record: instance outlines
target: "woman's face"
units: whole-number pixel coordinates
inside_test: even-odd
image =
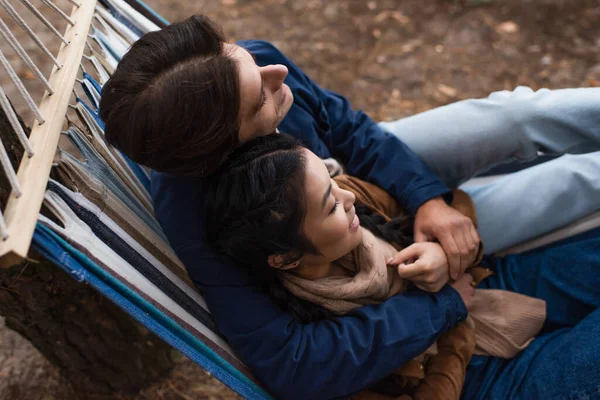
[[[345,255],[361,243],[362,237],[359,220],[354,208],[355,196],[352,192],[341,189],[330,177],[327,169],[322,160],[309,150],[304,149],[304,154],[306,158],[306,172],[304,186],[304,192],[306,212],[303,228],[305,236],[314,246],[320,254],[305,254],[302,258],[302,262],[306,264],[318,264],[331,262]]]

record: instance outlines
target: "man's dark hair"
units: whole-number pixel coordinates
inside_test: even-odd
[[[134,161],[158,171],[187,176],[204,177],[213,172],[239,144],[239,133],[240,87],[237,62],[224,50],[225,38],[219,26],[205,16],[193,16],[183,21],[173,24],[163,30],[146,34],[132,46],[120,62],[115,72],[104,87],[100,104],[100,115],[106,125],[105,132],[108,142],[119,149]]]

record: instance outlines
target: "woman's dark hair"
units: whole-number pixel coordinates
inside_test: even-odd
[[[148,33],[135,43],[119,63],[116,70],[103,89],[100,105],[100,115],[106,124],[105,133],[108,142],[119,149],[133,160],[155,170],[181,175],[203,177],[214,171],[239,144],[239,133],[240,87],[237,62],[224,50],[225,38],[219,26],[204,16],[193,16],[183,21],[173,24],[160,31]]]
[[[409,214],[405,213],[395,216],[389,221],[370,207],[366,205],[356,205],[356,213],[359,217],[361,226],[367,229],[377,236],[388,242],[394,243],[403,248],[410,246],[414,243],[414,218]]]
[[[268,259],[270,255],[281,255],[282,264],[288,264],[300,259],[305,252],[317,253],[315,249],[303,234],[303,225],[305,210],[303,191],[305,172],[305,160],[300,144],[290,136],[282,134],[273,134],[248,141],[233,152],[226,163],[208,180],[206,203],[206,232],[209,243],[218,251],[230,257],[239,265],[248,267],[279,306],[290,311],[300,321],[305,323],[318,319],[331,318],[331,312],[319,306],[294,296],[282,284],[278,276],[281,272],[269,266]]]
[[[320,306],[296,297],[284,287],[279,278],[281,271],[269,266],[269,255],[281,255],[283,265],[299,260],[305,253],[318,253],[311,242],[306,238],[302,228],[305,214],[304,184],[306,163],[301,146],[296,140],[286,134],[272,134],[249,141],[233,152],[227,162],[207,181],[206,232],[209,243],[219,252],[232,258],[237,264],[248,268],[280,307],[291,312],[298,321],[305,323],[332,318],[335,314]],[[406,246],[412,243],[412,218],[403,216],[386,223],[384,218],[365,205],[356,209],[363,226],[385,239]]]

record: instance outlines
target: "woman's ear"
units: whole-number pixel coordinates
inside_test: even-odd
[[[295,268],[299,266],[300,262],[299,260],[290,263],[286,263],[287,260],[289,260],[289,256],[282,254],[273,254],[268,257],[268,263],[270,267],[282,270],[287,270]]]

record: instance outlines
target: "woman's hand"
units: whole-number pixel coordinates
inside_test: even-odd
[[[448,260],[443,248],[439,244],[431,242],[425,242],[421,243],[415,243],[399,252],[394,256],[387,260],[387,265],[398,265],[398,273],[401,278],[407,279],[421,289],[430,292],[438,292],[449,280]]]
[[[415,242],[425,242],[437,239],[448,255],[451,275],[455,280],[461,277],[467,268],[472,264],[476,257],[479,249],[480,239],[472,220],[455,209],[449,206],[440,198],[435,198],[423,204],[417,211],[415,218],[415,231],[414,238]]]

